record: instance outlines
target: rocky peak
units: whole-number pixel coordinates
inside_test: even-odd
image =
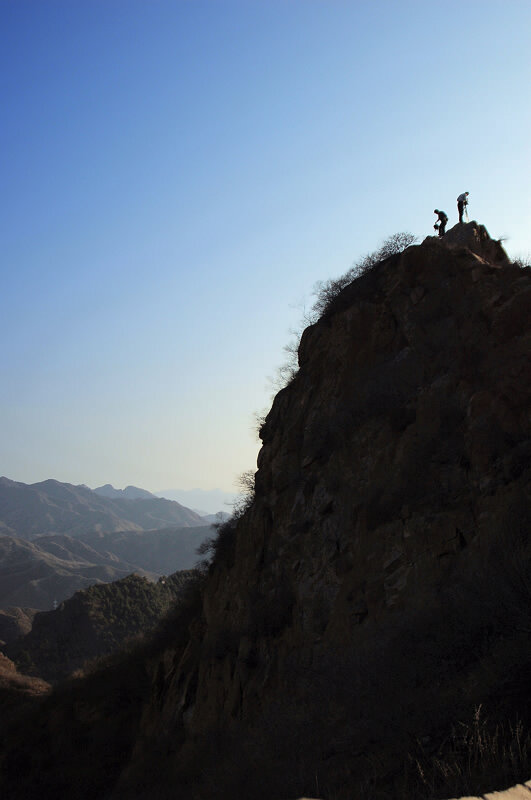
[[[162,719],[178,719],[184,738],[203,736],[230,725],[264,726],[268,707],[283,707],[285,727],[295,736],[300,721],[297,708],[319,717],[329,736],[347,739],[351,748],[362,747],[368,736],[380,738],[380,748],[392,748],[385,730],[396,699],[385,654],[404,672],[404,702],[415,707],[415,670],[394,637],[394,629],[422,632],[418,613],[440,615],[437,597],[462,583],[507,535],[507,528],[527,514],[531,451],[530,384],[531,332],[531,271],[511,265],[501,245],[491,239],[484,227],[474,222],[453,227],[442,240],[433,237],[381,262],[340,292],[317,323],[306,329],[299,347],[299,373],[277,396],[262,429],[254,502],[235,527],[229,554],[213,563],[204,593],[202,617],[185,652],[175,653],[172,674],[164,688],[164,702],[146,724],[151,736]],[[352,715],[369,713],[341,684],[348,676],[376,709],[364,723],[343,717],[350,703]],[[399,739],[430,729],[430,723],[415,710],[394,730]],[[431,649],[425,673],[441,683],[448,677],[436,677],[440,643]],[[315,699],[323,685],[338,684],[327,698]]]
[[[452,228],[441,238],[433,236],[428,237],[425,241],[432,240],[439,241],[442,246],[453,248],[466,248],[492,265],[508,266],[510,261],[500,241],[491,239],[486,228],[475,221],[458,224]]]

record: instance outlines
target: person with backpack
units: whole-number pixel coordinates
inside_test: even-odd
[[[444,236],[445,232],[446,225],[448,221],[448,218],[444,211],[436,209],[435,208],[434,213],[438,215],[438,222],[433,226],[438,232],[439,237]]]
[[[458,196],[457,201],[458,210],[459,216],[459,223],[463,223],[463,214],[468,204],[468,198],[469,192],[464,192]]]

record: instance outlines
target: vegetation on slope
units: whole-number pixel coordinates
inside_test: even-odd
[[[189,630],[200,614],[204,573],[191,571],[175,603],[152,632],[142,639],[131,640],[118,651],[91,663],[83,673],[56,686],[51,693],[30,706],[20,706],[11,713],[0,717],[0,794],[3,800],[56,800],[71,798],[86,800],[111,796],[121,773],[129,762],[138,737],[141,718],[152,692],[152,665],[169,650],[179,655],[183,652],[189,640]]]
[[[109,654],[119,649],[127,639],[152,631],[179,596],[190,576],[191,571],[182,571],[153,583],[134,574],[113,583],[96,585],[77,593],[70,599],[62,603],[57,610],[36,615],[31,632],[6,647],[6,652],[15,662],[20,671],[29,675],[37,675],[48,681],[55,682],[82,668],[87,661]]]

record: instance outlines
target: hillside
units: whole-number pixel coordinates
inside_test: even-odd
[[[210,548],[211,562],[202,579],[189,586],[178,610],[152,642],[45,700],[28,723],[8,726],[0,785],[9,800],[109,797],[113,800],[185,797],[189,800],[272,799],[318,796],[338,800],[428,799],[480,794],[527,780],[531,771],[530,632],[531,500],[531,271],[511,264],[499,243],[474,221],[385,259],[330,298],[320,319],[304,332],[299,349],[299,372],[277,396],[262,428],[255,489],[243,511],[222,528]],[[501,744],[471,758],[467,733],[481,707],[486,720],[483,741]],[[32,764],[21,778],[19,764]]]
[[[176,601],[194,573],[184,570],[164,578],[155,583],[137,575],[132,575],[115,582],[97,585],[76,593],[69,599],[60,604],[57,610],[39,613],[34,617],[32,630],[4,647],[4,652],[15,664],[19,672],[53,682],[63,679],[89,661],[117,651],[129,638],[146,634],[153,629]]]
[[[0,534],[18,536],[30,540],[42,535],[63,534],[75,537],[85,533],[159,529],[167,527],[203,526],[204,522],[198,514],[174,501],[152,496],[102,496],[84,486],[75,486],[54,480],[50,480],[29,485],[1,477],[0,482]]]
[[[59,602],[68,597],[78,590],[99,582],[109,582],[125,576],[135,570],[132,566],[120,562],[116,559],[105,558],[85,547],[82,555],[76,545],[74,554],[68,550],[68,537],[60,537],[65,541],[58,556],[46,549],[46,537],[42,539],[43,546],[38,542],[33,543],[11,536],[0,536],[0,608],[6,609],[12,606],[33,608],[41,610],[51,609],[55,600]]]
[[[12,641],[28,633],[31,629],[36,611],[36,609],[15,607],[9,607],[6,609],[0,609],[0,650],[3,645]]]
[[[86,533],[74,538],[67,536],[42,536],[31,542],[12,536],[0,536],[0,610],[13,606],[34,608],[43,611],[52,609],[54,601],[60,602],[70,597],[77,591],[97,583],[108,583],[125,577],[133,572],[155,579],[160,575],[193,568],[198,560],[197,548],[212,532],[211,526],[164,529],[160,531],[125,531],[114,533]]]
[[[0,702],[2,709],[3,723],[8,714],[21,711],[35,699],[47,694],[50,688],[49,684],[38,678],[33,678],[23,675],[18,672],[14,663],[0,652]]]
[[[83,543],[102,555],[111,554],[118,559],[137,565],[142,569],[158,575],[194,568],[198,560],[197,550],[203,541],[212,535],[212,525],[205,524],[186,528],[167,528],[160,530],[114,532],[101,534],[97,533],[85,534],[80,538]]]

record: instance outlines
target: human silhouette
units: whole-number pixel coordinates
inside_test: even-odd
[[[445,212],[441,210],[435,209],[434,213],[438,215],[438,222],[434,225],[434,229],[438,231],[439,238],[440,237],[444,236],[445,232],[446,225],[448,221],[448,217]]]
[[[468,204],[468,198],[469,192],[464,192],[458,196],[457,201],[458,210],[459,216],[459,223],[463,223],[463,214]]]

